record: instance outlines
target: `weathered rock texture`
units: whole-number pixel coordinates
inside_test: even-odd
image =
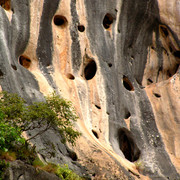
[[[12,162],[10,167],[6,170],[6,176],[2,179],[5,180],[28,180],[51,180],[49,179],[56,180],[61,180],[55,174],[49,173],[45,171],[38,169],[37,169],[18,160],[19,161],[16,161]]]
[[[18,93],[29,101],[38,101],[43,99],[43,94],[47,95],[55,90],[67,99],[72,101],[80,117],[76,125],[78,130],[83,133],[74,150],[77,154],[79,163],[87,168],[94,179],[126,179],[131,177],[128,170],[142,179],[180,179],[180,71],[179,67],[180,61],[180,4],[178,0],[167,1],[163,0],[74,0],[14,0],[10,2],[1,0],[0,15],[0,81],[2,90]],[[47,152],[41,153],[45,160],[60,163],[63,158],[67,162],[67,149],[62,153],[56,142],[61,140],[54,137],[53,131],[42,138],[36,139],[33,143],[37,143],[37,148],[40,152],[50,141],[56,151],[54,158],[46,156]],[[80,165],[72,165],[79,172]],[[139,163],[134,163],[137,159]]]

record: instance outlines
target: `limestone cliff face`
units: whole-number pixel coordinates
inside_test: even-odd
[[[75,159],[70,156],[70,150],[59,142],[61,137],[56,137],[56,133],[52,131],[32,142],[37,144],[37,148],[45,160],[59,163],[63,162],[67,163],[78,172],[81,168],[79,164],[85,166],[94,179],[124,179],[140,177],[142,179],[180,179],[180,165],[180,40],[180,4],[178,0],[165,1],[159,0],[144,1],[140,0],[48,0],[14,0],[10,2],[1,0],[0,13],[0,82],[2,90],[18,93],[30,102],[43,100],[43,94],[47,95],[55,90],[68,100],[72,101],[80,118],[76,125],[77,129],[83,133],[73,150],[77,153],[78,161],[74,163]],[[56,151],[54,156],[48,156],[47,149]]]

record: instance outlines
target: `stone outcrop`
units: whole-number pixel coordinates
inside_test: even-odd
[[[4,179],[5,180],[36,180],[49,180],[51,179],[56,180],[60,180],[60,178],[59,178],[55,175],[39,169],[35,169],[35,168],[22,162],[22,161],[17,160],[17,161],[12,162],[10,167],[5,171],[7,171],[5,176]]]
[[[165,1],[161,0],[144,1],[140,0],[64,0],[20,0],[6,1],[0,0],[0,82],[2,90],[18,93],[29,102],[43,100],[43,96],[55,91],[72,102],[75,107],[79,117],[76,127],[83,135],[78,141],[76,147],[69,147],[58,145],[60,137],[55,138],[57,132],[51,132],[33,141],[44,160],[59,163],[65,162],[72,164],[71,168],[78,172],[84,165],[93,179],[126,179],[130,178],[151,179],[180,179],[180,165],[180,55],[180,16],[179,12],[180,4],[178,0]],[[70,149],[77,153],[76,164],[73,159],[69,160]],[[46,149],[47,143],[50,150],[54,149],[54,155],[48,157]]]

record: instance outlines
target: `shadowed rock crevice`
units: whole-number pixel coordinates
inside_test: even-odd
[[[92,130],[93,135],[98,139],[99,139],[99,137],[98,133],[94,130]]]

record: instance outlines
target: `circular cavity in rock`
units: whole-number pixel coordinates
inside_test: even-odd
[[[0,69],[0,76],[1,78],[4,74]]]
[[[86,65],[84,69],[84,76],[86,80],[90,80],[95,76],[97,69],[96,62],[94,60],[90,60]]]
[[[180,58],[180,51],[175,51],[173,54],[175,57]]]
[[[17,67],[15,65],[11,64],[11,67],[15,70],[17,70]]]
[[[112,63],[108,63],[108,66],[111,67],[112,67]]]
[[[80,32],[84,32],[85,31],[85,27],[83,25],[79,25],[78,28],[78,29]]]
[[[61,15],[56,15],[54,18],[54,24],[58,26],[65,26],[67,24],[67,20],[66,17],[65,17]]]
[[[66,76],[68,79],[73,80],[75,79],[74,75],[73,75],[70,73],[69,72]]]
[[[123,76],[123,84],[126,89],[130,91],[134,91],[134,88],[132,84],[129,79],[125,76]]]
[[[28,69],[29,68],[31,64],[31,60],[28,58],[24,56],[20,56],[19,58],[19,62],[24,68]]]
[[[104,17],[103,21],[103,25],[105,29],[109,29],[111,25],[113,22],[113,18],[111,14],[107,13]]]
[[[156,93],[154,93],[155,97],[160,98],[162,96],[160,94]]]
[[[133,138],[133,136],[131,132],[125,128],[120,128],[118,131],[119,142],[119,146],[125,157],[127,159],[132,162],[133,162],[139,159],[141,153],[135,142]]]
[[[0,0],[0,6],[3,6],[1,7],[8,11],[8,9],[9,11],[11,7],[11,3],[10,0]]]
[[[124,118],[127,119],[131,116],[131,113],[130,112],[126,110]]]

